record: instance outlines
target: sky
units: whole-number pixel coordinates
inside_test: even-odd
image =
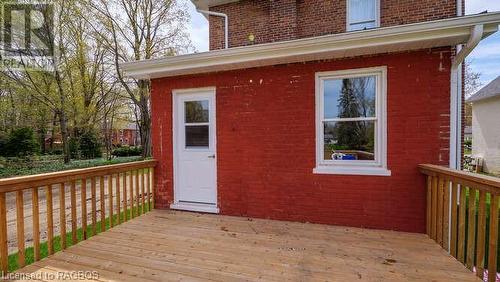
[[[481,74],[480,78],[483,85],[485,85],[500,75],[500,31],[481,41],[474,51],[468,56],[467,60],[471,62],[471,66],[474,72],[477,72]],[[189,26],[189,31],[191,39],[197,51],[200,52],[208,50],[208,22],[203,15],[199,14],[190,0],[179,0],[187,4],[191,18]],[[489,12],[500,11],[500,0],[466,0],[466,14],[473,14],[488,10]]]

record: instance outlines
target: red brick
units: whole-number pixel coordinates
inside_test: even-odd
[[[329,34],[341,33],[346,31],[346,0],[242,0],[237,2],[211,7],[210,10],[228,14],[229,20],[229,46],[233,47],[299,38],[311,37]],[[381,0],[381,26],[383,27],[448,18],[456,16],[456,0]],[[209,17],[210,50],[224,48],[224,34],[222,17]],[[256,37],[254,43],[248,40],[250,33]]]
[[[157,79],[152,80],[153,155],[159,162],[159,167],[155,170],[157,182],[156,205],[160,208],[167,208],[173,200],[172,139],[172,89],[216,86],[217,130],[218,200],[221,214],[289,220],[417,232],[425,232],[425,179],[416,166],[421,163],[447,164],[449,155],[449,94],[451,49],[444,49],[429,50],[346,59],[290,64],[197,75]],[[388,165],[393,175],[389,177],[330,175],[312,174],[315,163],[315,72],[370,67],[384,65],[388,67]]]

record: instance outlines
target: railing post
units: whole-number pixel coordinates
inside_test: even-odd
[[[19,267],[23,267],[25,264],[25,251],[24,216],[24,192],[21,190],[16,192],[16,203],[17,225],[17,232],[18,254],[18,263]]]
[[[39,220],[39,210],[38,187],[34,187],[36,188],[32,188],[32,205],[33,237],[34,258],[35,262],[40,260],[40,241]]]
[[[0,269],[3,275],[7,274],[8,268],[8,255],[7,234],[7,225],[6,202],[6,196],[4,192],[0,192]]]
[[[488,269],[488,281],[492,282],[496,282],[497,267],[497,263],[498,233],[498,217],[499,213],[498,208],[500,197],[496,195],[492,195],[491,200],[490,211],[490,215],[489,246]]]

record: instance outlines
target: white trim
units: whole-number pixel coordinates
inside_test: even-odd
[[[207,10],[211,7],[222,5],[235,2],[237,2],[240,0],[191,0],[191,1],[197,9],[200,9]],[[206,15],[204,16],[208,18]]]
[[[360,175],[364,174],[371,175],[390,175],[390,171],[387,168],[387,88],[387,66],[376,67],[325,72],[318,72],[315,76],[315,103],[316,145],[316,167],[312,170],[315,173],[350,174]],[[324,115],[324,98],[323,81],[326,79],[337,79],[359,77],[365,76],[376,76],[376,103],[375,124],[376,128],[375,135],[375,161],[352,161],[324,160],[324,138],[323,123],[325,122]],[[370,120],[375,120],[371,117]]]
[[[313,169],[313,174],[327,174],[350,175],[358,175],[363,176],[361,175],[372,176],[391,176],[391,171],[385,168],[379,167],[372,167],[374,168],[366,167],[348,167],[350,168],[335,166],[336,167],[321,166]]]
[[[381,24],[380,18],[381,16],[381,7],[380,0],[373,0],[376,2],[375,5],[376,12],[375,17],[375,27],[373,28],[379,28]],[[357,28],[356,30],[352,30],[350,27],[351,24],[350,19],[350,1],[352,0],[346,0],[346,31],[357,31]]]
[[[216,125],[217,121],[216,98],[216,86],[210,87],[193,88],[177,89],[172,89],[172,134],[173,160],[172,164],[173,168],[173,187],[174,201],[169,208],[176,209],[198,211],[202,212],[219,213],[218,205],[217,162],[215,165],[215,204],[205,204],[181,202],[178,199],[178,193],[176,188],[176,184],[178,177],[177,160],[178,148],[177,133],[178,115],[176,107],[178,97],[184,94],[196,94],[202,92],[212,92],[214,97],[213,102],[213,116],[215,117],[212,128],[213,140],[213,144],[210,144],[213,148],[215,154],[217,155],[217,132]],[[193,147],[192,151],[197,151]]]
[[[183,202],[177,202],[170,205],[170,209],[182,210],[211,213],[219,213],[219,209],[216,205],[206,204],[193,203]]]
[[[350,57],[362,55],[404,51],[446,46],[452,46],[466,42],[470,36],[472,27],[478,24],[485,24],[485,37],[497,31],[500,20],[500,12],[496,12],[418,23],[387,27],[307,38],[223,49],[191,54],[131,62],[121,63],[121,69],[126,75],[141,79],[145,79],[221,71],[305,61]]]

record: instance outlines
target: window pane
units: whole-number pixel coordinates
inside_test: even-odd
[[[366,22],[367,21],[375,20],[376,14],[376,0],[349,0],[349,11],[350,13],[349,18],[349,22],[352,23]]]
[[[374,76],[368,76],[366,77],[340,79],[336,79],[324,80],[324,118],[344,118],[367,117],[375,117],[376,77]]]
[[[324,160],[374,160],[375,126],[375,121],[356,121],[352,122],[343,121],[341,122],[324,122]]]
[[[209,104],[208,100],[203,100],[201,101],[189,101],[185,102],[185,123],[208,122],[209,120]]]
[[[186,148],[191,147],[209,147],[209,126],[207,125],[198,125],[194,126],[185,126],[185,143]]]

